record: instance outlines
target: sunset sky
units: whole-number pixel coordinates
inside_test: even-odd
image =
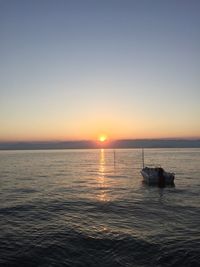
[[[170,0],[166,1],[156,0],[53,0],[0,0],[0,141],[45,140],[82,140],[97,139],[102,133],[112,139],[139,138],[200,137],[200,0]]]

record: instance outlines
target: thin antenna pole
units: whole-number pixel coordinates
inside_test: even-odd
[[[144,169],[144,149],[142,147],[142,157],[143,167]]]

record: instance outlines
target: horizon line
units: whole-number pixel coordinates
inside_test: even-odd
[[[195,136],[197,137],[163,137],[159,138],[154,137],[140,138],[121,138],[115,139],[109,138],[104,142],[106,143],[120,141],[162,141],[163,140],[167,141],[167,140],[171,141],[175,140],[174,141],[196,141],[200,140],[200,136]],[[99,142],[99,140],[97,138],[96,140],[92,139],[63,139],[65,140],[57,139],[58,140],[50,139],[51,140],[40,139],[38,140],[34,139],[32,140],[0,140],[0,143],[41,143],[53,143],[72,142]]]
[[[30,150],[53,149],[98,149],[104,148],[110,149],[108,148],[114,149],[127,148],[200,148],[200,138],[198,139],[125,139],[109,141],[99,142],[101,141],[80,141],[38,141],[30,142],[26,141],[22,142],[6,142],[0,143],[0,150]]]

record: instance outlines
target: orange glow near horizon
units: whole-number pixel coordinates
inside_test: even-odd
[[[58,119],[53,123],[46,119],[42,118],[35,122],[31,119],[22,123],[17,122],[17,120],[9,125],[10,121],[9,120],[5,121],[1,124],[0,135],[0,142],[32,142],[36,141],[41,142],[74,141],[79,141],[90,140],[97,143],[100,147],[104,146],[113,140],[128,139],[149,139],[172,138],[177,138],[200,139],[200,130],[187,126],[187,129],[184,125],[178,129],[174,127],[169,128],[170,122],[160,123],[156,120],[156,128],[152,121],[148,121],[147,119],[143,120],[135,119],[134,123],[130,123],[127,118],[122,118],[117,115],[118,119],[117,123],[114,119],[110,118],[110,120],[106,114],[102,117],[106,117],[103,121],[97,117],[88,118],[86,119],[77,117],[74,121],[70,121],[70,124],[62,123],[67,119],[63,118]]]

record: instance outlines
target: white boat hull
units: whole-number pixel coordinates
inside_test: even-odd
[[[144,182],[150,185],[157,185],[161,186],[170,185],[174,185],[174,175],[175,174],[164,171],[162,168],[152,168],[146,167],[141,170],[141,174],[143,177]]]

